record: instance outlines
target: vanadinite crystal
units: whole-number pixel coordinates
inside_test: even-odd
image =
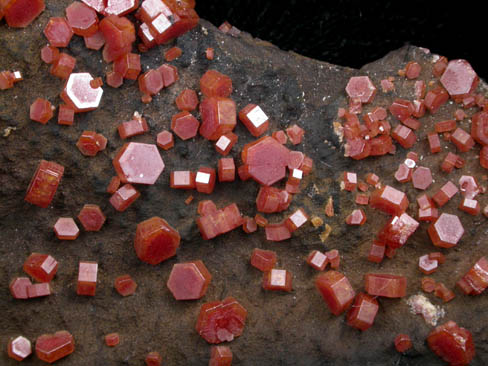
[[[47,296],[51,295],[52,292],[49,283],[37,283],[31,285],[27,287],[27,294],[29,298],[33,298]]]
[[[356,297],[353,304],[351,308],[347,314],[347,324],[358,329],[362,331],[366,330],[372,326],[375,318],[378,311],[379,307],[378,303],[376,299],[364,293],[359,293]]]
[[[97,282],[98,263],[94,262],[80,261],[79,266],[77,284],[77,295],[93,296],[95,295]]]
[[[114,167],[121,181],[125,183],[148,184],[154,184],[164,169],[165,165],[157,149],[156,145],[131,142],[124,145],[113,160]]]
[[[430,90],[426,95],[424,101],[426,109],[427,107],[431,114],[435,114],[441,106],[447,102],[449,98],[449,95],[445,89],[439,86],[434,89]]]
[[[132,203],[140,197],[140,192],[135,189],[131,184],[125,184],[116,191],[111,197],[109,201],[112,205],[117,211],[122,212],[126,210]]]
[[[30,183],[25,197],[25,201],[44,208],[48,207],[52,200],[56,192],[64,172],[64,167],[56,163],[43,160],[42,159]]]
[[[59,218],[54,226],[54,231],[58,239],[63,240],[74,240],[78,237],[79,233],[79,229],[72,217],[67,218]]]
[[[419,167],[413,172],[412,177],[412,181],[413,185],[416,189],[425,190],[429,187],[433,180],[432,177],[431,170],[427,167]]]
[[[73,336],[67,331],[59,331],[53,334],[43,334],[37,338],[35,348],[37,357],[41,360],[50,363],[52,363],[73,353],[75,348]]]
[[[368,261],[379,263],[383,260],[385,253],[385,244],[380,242],[376,240],[374,240],[371,246],[370,251],[368,255]]]
[[[74,33],[81,36],[91,36],[98,31],[98,18],[96,13],[93,9],[82,3],[78,2],[74,2],[66,8],[66,14],[67,20]]]
[[[150,70],[142,74],[138,78],[138,83],[140,91],[143,93],[151,96],[156,94],[163,89],[164,85],[163,79],[161,74],[156,70]]]
[[[298,208],[295,212],[291,214],[286,218],[284,222],[286,226],[290,232],[294,232],[295,231],[304,225],[309,219],[308,215],[302,208]]]
[[[419,270],[425,274],[428,275],[436,271],[438,267],[438,261],[429,257],[429,255],[424,255],[420,257],[419,258]]]
[[[83,155],[92,157],[97,155],[98,152],[104,150],[107,143],[107,139],[103,135],[99,134],[94,131],[84,131],[80,136],[76,144],[77,147]]]
[[[231,182],[235,180],[235,174],[236,170],[234,160],[231,156],[231,158],[223,158],[219,159],[218,166],[218,174],[219,182]]]
[[[161,131],[163,132],[158,133],[156,142],[157,146],[158,146],[164,150],[168,150],[172,148],[174,145],[174,141],[173,134],[166,130]]]
[[[205,99],[201,102],[199,107],[202,123],[199,130],[200,135],[209,140],[215,141],[222,135],[233,130],[236,125],[236,104],[232,99],[221,97],[210,97]]]
[[[22,336],[18,336],[9,341],[7,348],[8,356],[13,359],[17,361],[21,361],[29,356],[32,352],[31,342],[26,338]]]
[[[277,141],[271,137],[266,136],[244,146],[241,155],[243,162],[248,168],[249,175],[256,181],[263,185],[269,186],[284,178],[286,174],[286,170],[289,160],[289,150]]]
[[[412,347],[412,343],[409,336],[405,334],[398,334],[395,338],[394,343],[395,347],[398,352],[402,353],[406,351]]]
[[[122,296],[128,296],[134,294],[136,290],[137,286],[136,282],[133,280],[131,276],[127,274],[127,275],[118,276],[115,280],[114,285],[115,288],[118,293]]]
[[[30,107],[30,118],[31,120],[45,124],[53,117],[53,108],[51,103],[47,100],[41,98],[37,98]]]
[[[290,292],[292,289],[292,276],[290,272],[286,270],[282,269],[271,269],[271,270],[263,273],[263,277],[262,286],[265,290],[280,291],[285,291]]]
[[[175,255],[180,243],[180,236],[177,230],[173,229],[164,219],[157,217],[153,217],[138,224],[136,232],[136,236],[134,242],[135,251],[140,260],[141,260],[152,265],[156,265],[169,258]]]
[[[274,251],[266,250],[255,248],[252,253],[250,262],[252,266],[264,272],[269,271],[273,268],[277,261],[277,256]]]
[[[231,341],[242,334],[244,328],[247,315],[247,311],[237,300],[232,297],[228,297],[222,301],[216,301],[202,304],[196,325],[196,331],[209,343],[215,344],[227,341]]]
[[[351,212],[351,214],[347,216],[346,220],[346,224],[351,225],[363,225],[366,221],[366,216],[363,210],[361,209],[356,209]]]
[[[111,333],[106,335],[105,334],[104,340],[105,338],[105,344],[110,347],[113,347],[119,344],[120,340],[119,334],[117,333]]]
[[[148,131],[149,131],[149,127],[146,120],[137,112],[135,112],[132,119],[129,121],[124,122],[118,126],[118,131],[121,138],[124,139],[138,135],[143,134]]]
[[[72,125],[74,121],[74,110],[70,107],[64,104],[60,104],[58,110],[58,124],[63,125]]]
[[[257,210],[261,212],[267,213],[271,213],[280,212],[287,209],[291,203],[292,197],[287,191],[283,190],[273,187],[262,186],[259,191],[257,196],[256,201]]]
[[[212,278],[211,274],[201,260],[184,263],[178,263],[174,265],[170,274],[167,284],[168,289],[170,290],[176,300],[197,300],[204,296]]]
[[[242,225],[243,223],[243,219],[239,210],[239,209],[235,203],[229,205],[222,209],[217,210],[214,203],[210,201],[205,201],[211,203],[211,210],[203,211],[199,211],[200,216],[196,221],[203,239],[208,240],[220,235],[228,232]]]
[[[191,111],[196,109],[199,102],[198,97],[195,91],[190,89],[184,89],[175,100],[178,109],[184,111]]]
[[[209,70],[200,78],[200,89],[203,95],[207,97],[228,97],[232,92],[232,82],[231,78],[215,70]]]
[[[305,132],[302,128],[295,124],[286,129],[286,132],[288,137],[290,141],[293,145],[296,145],[301,143]]]
[[[49,21],[44,29],[44,33],[49,42],[51,46],[56,47],[67,47],[73,35],[73,31],[68,23],[65,18],[56,17],[48,19]]]
[[[266,239],[270,241],[282,241],[291,238],[291,233],[284,221],[282,221],[278,223],[266,224],[265,227],[265,231]]]
[[[468,365],[475,355],[475,349],[471,332],[464,328],[460,327],[453,321],[448,321],[448,322],[437,327],[428,335],[427,342],[431,350],[451,365]]]
[[[145,359],[145,362],[146,366],[161,366],[162,361],[162,357],[161,356],[158,352],[154,352],[154,351],[148,353]]]
[[[488,286],[488,261],[485,257],[481,257],[465,275],[457,282],[457,286],[462,290],[464,294],[477,295],[481,294]]]
[[[211,354],[208,366],[231,366],[232,362],[233,356],[232,352],[230,348],[226,346],[212,346],[211,349]]]
[[[318,250],[314,250],[308,255],[307,260],[307,264],[309,265],[313,268],[320,271],[323,271],[326,267],[328,263],[328,259],[326,255]]]
[[[176,135],[183,140],[187,140],[196,136],[200,124],[194,116],[187,111],[183,111],[179,113],[172,116],[171,128]]]
[[[471,121],[472,119],[471,128],[471,135],[475,141],[484,146],[488,144],[488,111],[483,111],[477,113],[472,116]]]
[[[58,263],[52,256],[45,254],[36,253],[32,253],[26,260],[24,263],[23,268],[24,271],[36,280],[40,282],[50,282],[55,275],[57,271],[58,267]]]
[[[464,229],[458,217],[458,216],[446,213],[442,213],[436,221],[429,226],[428,231],[430,237],[434,245],[439,247],[450,248],[456,245],[459,241],[464,233]]]
[[[195,187],[195,173],[194,173],[190,171],[174,171],[170,173],[170,187],[174,189],[194,189]]]
[[[365,289],[368,294],[375,296],[379,296],[393,298],[397,298],[406,296],[406,291],[407,281],[406,277],[388,274],[377,274],[369,273],[365,275]]]
[[[475,143],[473,139],[470,134],[469,134],[461,128],[458,128],[452,133],[451,138],[451,142],[453,142],[459,151],[463,152],[467,152],[468,151],[473,147]]]
[[[44,0],[9,0],[0,2],[0,21],[3,15],[9,27],[19,28],[23,28],[28,26],[34,19],[44,11],[45,7]]]
[[[31,280],[27,277],[17,277],[12,280],[9,286],[9,289],[13,298],[18,299],[27,299],[28,297],[27,288],[31,286],[32,285]]]
[[[359,98],[361,103],[370,103],[374,99],[376,92],[376,88],[373,84],[368,76],[360,76],[356,77],[351,77],[346,87],[346,92],[351,99],[355,98]]]
[[[213,192],[215,186],[216,178],[216,173],[215,169],[207,167],[200,167],[196,174],[195,179],[195,185],[198,192],[209,194]]]
[[[106,6],[104,10],[104,15],[113,15],[122,16],[130,13],[134,11],[138,8],[139,4],[139,0],[106,0]]]
[[[335,315],[339,315],[346,310],[347,310],[352,303],[355,296],[355,293],[347,278],[342,273],[335,271],[327,271],[329,272],[322,273],[316,278],[315,283],[316,286],[330,310]]]
[[[378,209],[387,213],[391,215],[401,215],[408,208],[409,202],[405,193],[398,190],[390,186],[385,186],[378,189],[373,192],[370,198],[370,203],[371,207]]]
[[[99,27],[105,39],[105,44],[103,52],[103,57],[106,62],[111,62],[123,56],[131,51],[132,45],[136,38],[135,35],[135,29],[133,23],[128,19],[124,17],[119,17],[114,15],[110,15],[101,20]]]
[[[80,212],[78,216],[79,221],[81,222],[83,226],[86,231],[99,231],[103,225],[106,219],[105,215],[103,213],[98,205],[92,204],[85,204]]]
[[[76,59],[73,57],[63,52],[59,56],[51,65],[50,72],[52,75],[62,79],[68,79],[74,68],[76,64]]]
[[[103,90],[101,87],[93,88],[90,83],[94,78],[88,73],[71,73],[60,96],[66,104],[72,108],[77,113],[90,111],[98,108],[103,94]]]
[[[446,69],[442,75],[440,81],[451,97],[455,99],[461,99],[465,96],[474,92],[479,81],[479,79],[476,73],[471,66],[466,60],[459,59],[455,60],[451,60],[448,64]]]
[[[269,119],[267,115],[263,112],[260,106],[253,104],[249,104],[239,112],[239,119],[246,127],[253,136],[257,137],[261,135],[268,129],[269,125]]]
[[[403,125],[398,124],[392,132],[391,136],[403,147],[407,149],[411,147],[415,144],[416,140],[416,136],[414,132],[409,128]]]

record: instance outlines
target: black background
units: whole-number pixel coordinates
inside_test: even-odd
[[[226,20],[239,29],[244,30],[261,39],[269,41],[285,50],[292,50],[303,55],[335,64],[357,68],[369,62],[375,61],[389,52],[407,44],[428,48],[431,52],[443,55],[450,59],[463,58],[469,61],[480,76],[485,79],[488,75],[488,14],[480,8],[485,1],[405,1],[358,1],[266,0],[197,0],[196,10],[201,17],[207,19],[217,26]]]

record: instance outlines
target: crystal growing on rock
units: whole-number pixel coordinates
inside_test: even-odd
[[[58,263],[52,256],[45,254],[36,253],[32,253],[26,260],[23,265],[23,270],[38,282],[50,282],[55,275],[57,271],[58,267]]]
[[[205,294],[212,278],[211,274],[201,260],[184,263],[176,263],[172,269],[166,285],[176,300],[196,300],[202,298]]]
[[[122,296],[129,296],[134,294],[136,290],[137,286],[137,283],[133,280],[131,276],[127,274],[128,275],[123,275],[119,276],[115,279],[114,286],[117,292]]]
[[[41,360],[50,363],[52,363],[73,353],[75,348],[73,336],[67,331],[59,331],[53,334],[43,334],[37,338],[35,348],[37,357]]]
[[[269,118],[258,105],[253,104],[249,104],[239,112],[239,120],[245,125],[248,130],[253,136],[258,137],[264,133],[268,129],[269,125]]]
[[[391,298],[397,298],[406,296],[406,291],[407,281],[406,277],[402,276],[387,274],[381,274],[369,273],[365,275],[365,289],[368,294],[375,296],[379,296]]]
[[[262,286],[265,290],[278,291],[283,291],[290,292],[292,289],[292,276],[290,272],[286,270],[282,269],[271,269],[271,270],[263,273],[263,277]]]
[[[48,207],[52,200],[56,192],[64,172],[64,167],[54,162],[42,160],[41,161],[33,177],[32,178],[26,193],[24,200],[30,203],[44,208]]]
[[[475,355],[475,349],[471,332],[464,328],[460,327],[453,321],[448,321],[448,322],[437,327],[432,331],[430,333],[427,338],[427,343],[430,349],[445,361],[452,365],[468,365]]]
[[[91,111],[97,108],[100,104],[103,93],[102,87],[94,88],[90,84],[93,78],[89,73],[72,73],[69,77],[61,94],[61,97],[66,104],[72,108],[77,113]]]
[[[98,264],[97,262],[80,261],[79,266],[77,284],[77,291],[76,289],[78,295],[91,296],[95,296],[97,282]]]
[[[32,348],[31,343],[26,337],[22,336],[17,336],[9,341],[7,347],[8,356],[13,359],[17,361],[21,361],[28,357],[32,352]]]
[[[352,306],[347,314],[347,324],[362,331],[369,329],[373,324],[377,313],[379,308],[379,305],[376,299],[364,293],[359,293],[356,297]]]
[[[277,261],[277,257],[276,252],[272,251],[255,248],[252,253],[250,262],[252,266],[258,269],[263,272],[266,272],[272,270]]]
[[[352,303],[355,296],[355,293],[347,278],[342,273],[335,271],[328,271],[318,275],[315,281],[316,286],[330,310],[335,315],[339,315],[349,308]]]
[[[72,217],[66,218],[59,218],[56,222],[54,226],[54,230],[56,237],[60,240],[75,240],[79,235],[79,229]]]
[[[99,231],[103,225],[106,219],[105,215],[103,213],[98,205],[92,204],[85,204],[77,217],[86,231]]]

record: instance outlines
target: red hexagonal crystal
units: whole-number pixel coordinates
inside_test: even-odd
[[[204,201],[209,203],[211,205],[204,205],[208,208],[204,211],[199,207],[199,212],[201,216],[196,221],[203,239],[208,240],[220,235],[228,232],[242,225],[243,223],[243,219],[239,210],[239,209],[235,203],[229,205],[222,209],[217,210],[214,203],[210,201]]]
[[[101,31],[97,31],[97,32],[90,36],[86,36],[82,38],[84,38],[85,47],[88,49],[97,50],[97,51],[101,49],[104,45],[105,44],[105,40],[102,32]]]
[[[195,173],[194,173],[190,171],[174,171],[170,173],[170,187],[174,189],[194,189],[195,187]]]
[[[225,346],[212,346],[211,349],[211,354],[208,366],[231,366],[232,362],[233,356],[232,352],[229,347]]]
[[[205,294],[212,278],[211,274],[201,260],[184,263],[176,263],[173,267],[166,285],[177,301],[178,300],[196,300],[202,298]]]
[[[450,181],[449,181],[443,186],[442,186],[440,190],[432,197],[436,204],[440,207],[444,206],[452,197],[458,193],[458,189],[455,184]]]
[[[389,110],[392,115],[402,122],[408,119],[412,114],[414,109],[413,105],[409,100],[399,99],[395,99],[393,103],[390,105]]]
[[[157,217],[153,217],[138,224],[136,232],[136,236],[134,242],[135,251],[140,260],[141,260],[152,265],[156,265],[169,258],[175,255],[180,243],[180,236],[177,230],[171,227],[164,219]]]
[[[286,132],[291,143],[294,145],[300,144],[302,141],[305,131],[297,125],[295,124],[286,129]]]
[[[198,192],[209,194],[213,192],[215,186],[216,178],[216,173],[215,169],[207,167],[200,167],[196,174],[195,179],[195,185]]]
[[[306,259],[308,265],[317,270],[322,271],[325,269],[328,263],[328,259],[326,255],[318,250],[314,250],[308,255],[307,260]]]
[[[23,266],[23,270],[38,282],[50,282],[55,275],[57,271],[58,267],[58,263],[52,256],[44,254],[36,253],[32,253],[26,260]]]
[[[72,217],[67,218],[59,218],[54,226],[54,231],[58,239],[63,240],[75,240],[79,235],[79,231],[78,227]]]
[[[131,276],[127,274],[127,275],[118,276],[115,280],[114,285],[115,288],[118,293],[122,296],[128,296],[134,294],[136,290],[137,286],[136,282],[133,280]]]
[[[98,152],[105,149],[107,140],[104,136],[97,133],[93,131],[84,131],[79,138],[76,145],[82,154],[86,156],[96,156]]]
[[[184,89],[175,100],[178,109],[182,111],[191,111],[196,109],[198,105],[199,102],[198,97],[195,91],[191,89]]]
[[[414,132],[409,128],[403,125],[397,125],[393,131],[392,130],[391,136],[403,147],[407,149],[411,147],[415,144],[416,140],[416,136]]]
[[[158,93],[164,86],[163,79],[160,72],[156,70],[152,69],[139,76],[138,80],[139,88],[142,93],[150,95],[154,95]]]
[[[448,63],[447,67],[441,77],[440,81],[451,97],[457,100],[461,99],[475,90],[478,84],[479,80],[478,76],[469,63],[466,60],[458,59],[456,60],[452,60]]]
[[[366,221],[366,215],[362,209],[355,209],[347,216],[346,220],[346,224],[351,225],[363,225]]]
[[[105,46],[103,52],[103,57],[106,62],[111,62],[121,57],[130,52],[132,48],[132,44],[135,40],[135,29],[133,23],[125,17],[119,17],[114,15],[110,15],[101,20],[99,28],[103,34],[105,41]]]
[[[245,125],[248,130],[253,136],[257,137],[261,135],[268,129],[269,125],[269,118],[258,105],[253,104],[249,104],[239,112],[239,120]]]
[[[37,98],[30,107],[30,119],[34,121],[41,122],[39,123],[46,124],[53,116],[53,107],[49,101],[41,98]]]
[[[104,10],[104,15],[111,15],[122,16],[130,13],[134,11],[138,8],[139,4],[139,0],[106,0],[106,6]]]
[[[271,137],[266,136],[244,146],[241,155],[243,161],[248,167],[249,175],[260,184],[268,186],[273,184],[285,177],[286,173],[286,169],[289,159],[289,150]]]
[[[391,215],[395,215],[399,216],[408,208],[409,202],[405,193],[398,190],[390,186],[385,186],[378,189],[373,192],[370,198],[370,203],[371,207],[378,209]]]
[[[98,265],[96,262],[80,261],[77,281],[77,294],[87,296],[94,296],[96,291]]]
[[[114,61],[113,67],[113,71],[121,75],[124,79],[136,80],[141,72],[141,68],[140,55],[133,53],[128,53]]]
[[[376,88],[373,84],[368,76],[360,76],[356,77],[351,77],[346,87],[346,92],[351,99],[355,98],[359,98],[362,103],[369,103],[373,100],[376,93]]]
[[[174,142],[173,135],[172,133],[166,130],[161,131],[163,132],[158,133],[157,138],[157,146],[158,146],[164,150],[168,150],[172,148],[174,146]]]
[[[278,142],[282,144],[286,144],[286,143],[288,139],[286,133],[282,130],[278,130],[280,131],[275,131],[272,133],[272,137],[275,138]]]
[[[482,111],[473,115],[471,119],[472,120],[471,127],[471,135],[475,141],[484,146],[488,144],[488,112]]]
[[[451,140],[455,145],[459,151],[463,152],[467,152],[468,151],[473,147],[475,143],[472,137],[467,132],[460,128],[458,128],[452,133],[451,138]]]
[[[270,241],[282,241],[291,238],[291,233],[284,221],[278,223],[268,224],[265,227],[265,231],[266,239]]]
[[[426,95],[424,100],[425,106],[429,110],[431,114],[435,114],[441,106],[447,102],[449,98],[449,95],[445,89],[439,86],[434,89],[429,91]]]
[[[293,232],[297,230],[301,227],[307,222],[309,218],[306,212],[301,208],[300,208],[286,218],[284,222],[286,226],[290,232]]]
[[[64,104],[60,104],[62,105],[59,105],[58,114],[58,124],[63,125],[73,125],[74,119],[74,110],[70,107]]]
[[[157,149],[156,145],[130,142],[132,143],[126,143],[117,154],[113,161],[114,167],[121,181],[125,183],[148,184],[154,184],[164,169],[164,163]]]
[[[330,310],[335,315],[339,315],[346,310],[347,310],[352,303],[355,296],[355,293],[347,278],[342,273],[335,271],[329,271],[319,275],[314,282],[316,286]]]
[[[430,169],[426,167],[419,167],[413,172],[412,176],[412,180],[413,186],[417,189],[424,190],[428,188],[432,182],[432,175]]]
[[[419,258],[419,270],[425,274],[428,275],[433,273],[437,270],[438,266],[438,261],[434,259],[431,259],[428,254],[420,257]]]
[[[106,335],[105,334],[104,341],[105,339],[105,344],[110,347],[113,347],[119,344],[120,340],[119,334],[117,333],[111,333]]]
[[[125,184],[116,191],[111,197],[109,201],[112,205],[117,211],[122,212],[126,210],[132,203],[140,197],[140,192],[135,189],[131,184]]]
[[[441,151],[441,146],[439,136],[438,134],[434,132],[430,132],[427,136],[428,138],[429,146],[431,153],[437,153]]]
[[[407,281],[406,277],[388,274],[379,274],[369,273],[365,275],[365,289],[368,294],[375,296],[379,296],[393,298],[403,297],[406,295],[406,291]]]
[[[98,18],[96,13],[93,9],[82,3],[78,2],[74,2],[66,8],[66,13],[67,21],[74,33],[81,36],[86,36],[88,37],[94,35],[98,30]]]
[[[284,190],[279,189],[274,187],[270,187],[262,186],[259,191],[256,200],[257,210],[261,212],[269,213],[280,212],[288,208],[292,198],[290,194]]]
[[[27,294],[29,298],[34,298],[47,296],[51,295],[52,292],[49,283],[41,283],[37,284],[33,284],[27,287]]]
[[[161,366],[162,360],[162,359],[161,355],[157,352],[149,352],[146,357],[145,360],[145,362],[146,366]]]
[[[453,291],[449,289],[442,283],[436,283],[434,290],[434,295],[437,297],[441,298],[444,302],[448,302],[454,299],[455,295]]]
[[[271,270],[263,273],[263,278],[262,285],[263,289],[267,290],[276,291],[283,291],[290,292],[292,289],[292,276],[290,272],[286,270],[282,269],[271,269]]]
[[[106,219],[105,215],[103,213],[98,205],[92,204],[85,204],[80,212],[78,216],[79,221],[81,222],[83,226],[86,231],[99,231],[103,225]]]
[[[475,349],[471,333],[464,328],[460,327],[453,321],[448,321],[448,322],[437,327],[428,335],[427,342],[431,350],[451,365],[468,365],[475,355]]]
[[[228,154],[237,141],[238,140],[238,136],[232,132],[228,132],[220,136],[216,142],[214,146],[215,146],[215,150],[222,155],[225,156]]]
[[[395,338],[394,342],[395,348],[398,352],[402,353],[406,351],[412,347],[412,343],[409,336],[405,334],[398,334]]]
[[[243,222],[242,227],[244,232],[248,234],[251,233],[255,232],[257,229],[257,224],[255,219],[247,216],[246,215],[243,219]]]
[[[71,27],[68,23],[65,18],[54,17],[49,19],[49,21],[44,29],[44,33],[49,42],[51,46],[56,47],[67,47],[73,35],[73,31]]]
[[[205,98],[201,103],[199,107],[202,121],[199,132],[204,138],[211,140],[217,140],[222,135],[233,130],[236,125],[236,106],[234,101],[228,98],[216,97]]]
[[[430,225],[428,229],[429,236],[434,245],[439,247],[450,248],[456,245],[459,241],[464,233],[464,229],[458,217],[458,216],[446,213],[442,213],[437,220]]]
[[[371,246],[370,251],[368,255],[368,261],[379,263],[383,260],[385,253],[385,244],[376,240],[374,240]]]
[[[235,174],[236,170],[234,160],[231,156],[231,158],[223,158],[219,159],[218,166],[218,174],[219,182],[231,182],[235,180]]]
[[[44,0],[21,0],[11,1],[7,0],[2,2],[0,13],[0,21],[3,14],[7,23],[9,27],[19,28],[23,28],[28,26],[34,19],[44,11],[45,7]]]
[[[222,301],[216,301],[202,304],[196,325],[196,331],[209,343],[215,344],[227,341],[231,341],[242,334],[244,328],[247,315],[247,310],[232,297],[228,297]]]
[[[163,64],[157,69],[158,71],[161,75],[163,80],[164,86],[164,87],[168,87],[175,83],[179,78],[178,73],[178,69],[173,65],[167,64]]]
[[[410,181],[412,177],[412,169],[408,167],[405,163],[401,163],[398,167],[397,171],[395,172],[394,177],[398,182],[403,183]]]
[[[145,119],[137,112],[135,112],[132,120],[125,122],[118,126],[118,131],[121,138],[124,139],[145,133],[150,130]]]
[[[200,89],[203,95],[207,97],[228,97],[232,92],[232,82],[231,78],[215,70],[209,70],[200,78]]]
[[[379,307],[377,300],[367,294],[363,293],[359,293],[356,297],[353,304],[351,308],[347,314],[347,324],[362,331],[369,329],[373,325],[375,317],[378,311]]]
[[[183,111],[179,113],[174,115],[173,115],[172,119],[171,128],[175,134],[183,140],[186,140],[195,137],[197,133],[200,124],[196,118],[191,114],[187,111]]]
[[[25,197],[25,201],[44,208],[49,206],[56,192],[64,172],[64,167],[56,163],[43,160],[42,159],[30,183]]]
[[[273,268],[277,261],[277,256],[274,251],[266,250],[255,248],[252,253],[250,262],[252,266],[258,269],[263,272],[269,271]]]
[[[59,52],[58,48],[49,45],[45,45],[41,50],[41,58],[44,62],[48,64],[52,64],[58,60],[60,56],[60,52]]]
[[[90,111],[98,108],[103,94],[103,90],[101,87],[93,88],[91,85],[93,78],[89,73],[71,73],[60,96],[67,105],[73,108],[76,113]]]
[[[410,236],[415,232],[419,225],[419,223],[414,219],[407,214],[404,213],[399,216],[395,216],[391,218],[387,224],[382,228],[378,234],[378,239],[390,247],[394,248],[398,248],[403,246],[407,241]]]
[[[15,277],[11,282],[9,286],[10,294],[11,292],[12,297],[16,299],[27,299],[28,297],[27,288],[31,286],[32,285],[31,280],[27,277]]]
[[[460,203],[461,204],[457,207],[461,210],[469,214],[474,216],[479,214],[481,209],[478,201],[464,197]]]
[[[28,357],[32,353],[32,349],[31,342],[26,338],[22,336],[18,336],[9,341],[7,348],[8,356],[13,359],[17,361],[21,361]]]
[[[485,257],[481,257],[465,275],[457,282],[457,286],[465,293],[463,294],[477,295],[481,294],[488,286],[488,261]]]
[[[50,363],[52,363],[73,353],[75,348],[73,336],[67,331],[59,331],[53,334],[43,334],[37,338],[35,348],[37,357],[41,360]]]

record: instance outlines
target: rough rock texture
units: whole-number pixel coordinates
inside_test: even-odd
[[[379,299],[380,307],[374,326],[363,334],[345,324],[344,317],[332,316],[313,284],[317,272],[305,264],[306,255],[312,250],[340,249],[341,269],[357,292],[362,290],[365,272],[385,272],[408,276],[407,296],[420,292],[420,273],[414,258],[433,250],[424,223],[394,258],[378,265],[365,260],[373,237],[388,219],[384,214],[366,207],[367,223],[360,227],[348,227],[343,220],[355,207],[353,194],[339,189],[343,170],[357,172],[360,178],[373,171],[386,183],[408,192],[411,203],[418,194],[411,184],[400,185],[392,176],[407,152],[399,146],[396,154],[357,162],[343,157],[343,148],[332,127],[339,107],[347,106],[345,86],[351,76],[368,74],[378,88],[381,79],[391,76],[413,59],[422,64],[422,78],[430,77],[432,56],[415,47],[405,47],[355,71],[284,52],[243,32],[238,38],[223,34],[203,19],[195,29],[167,46],[155,48],[141,56],[143,68],[155,68],[164,62],[164,51],[175,45],[183,50],[182,56],[171,63],[179,67],[180,81],[153,98],[152,104],[142,105],[136,83],[127,79],[119,90],[105,86],[100,109],[75,116],[74,126],[60,126],[53,120],[44,126],[29,120],[28,106],[38,97],[43,97],[58,105],[63,82],[51,76],[38,54],[46,41],[41,32],[50,16],[62,16],[69,0],[50,1],[45,12],[26,30],[16,30],[0,24],[0,69],[21,69],[25,80],[0,94],[0,133],[13,126],[9,137],[0,137],[0,273],[4,286],[0,302],[1,319],[0,346],[5,349],[10,337],[21,334],[32,340],[41,334],[66,329],[74,335],[77,350],[62,363],[68,365],[141,365],[148,351],[158,350],[168,365],[204,365],[208,361],[209,347],[193,328],[202,303],[234,296],[249,312],[244,334],[230,344],[236,365],[445,365],[426,347],[425,338],[432,329],[421,317],[411,314],[405,300]],[[130,139],[135,142],[155,143],[157,132],[170,128],[171,116],[178,112],[174,100],[186,88],[198,90],[199,77],[210,67],[232,77],[234,88],[232,95],[239,109],[250,103],[260,104],[270,117],[270,132],[296,124],[306,129],[304,142],[296,147],[314,159],[314,170],[304,180],[288,211],[266,216],[275,223],[301,206],[310,214],[320,215],[334,230],[323,246],[318,235],[323,229],[308,226],[283,243],[266,242],[263,228],[248,236],[239,229],[210,241],[202,241],[195,222],[197,202],[210,196],[191,191],[195,198],[189,206],[183,202],[190,193],[169,188],[169,173],[173,170],[197,170],[199,166],[216,166],[219,156],[210,142],[200,137],[187,141],[176,140],[173,150],[160,151],[167,167],[154,186],[138,186],[142,196],[123,213],[116,212],[109,203],[106,188],[114,173],[111,160],[125,141],[119,138],[116,126],[130,118],[136,109],[147,119],[151,132]],[[137,223],[154,216],[161,216],[181,232],[182,242],[176,257],[154,267],[141,262],[134,253],[133,242]],[[47,298],[23,301],[13,299],[7,291],[8,280],[22,274],[22,263],[31,252],[47,252],[59,260],[59,270],[51,284],[55,294]],[[447,251],[447,261],[434,277],[453,289],[456,280],[472,266],[485,246],[486,217],[459,214],[466,232],[458,247]],[[445,320],[452,319],[473,333],[477,354],[471,365],[487,364],[487,296],[468,297],[459,295],[446,305],[432,296],[430,300],[446,309]],[[202,259],[214,278],[205,296],[198,301],[177,303],[165,285],[173,264],[197,259]],[[23,202],[25,191],[40,159],[54,160],[67,168],[51,207],[44,209]],[[293,272],[293,293],[270,293],[261,289],[262,274],[248,263],[254,247],[277,251],[279,266]],[[87,203],[98,204],[108,219],[100,232],[83,232],[71,243],[58,242],[52,228],[58,217],[73,216]],[[218,184],[210,197],[220,208],[236,201],[244,215],[254,216],[258,185],[252,181]],[[429,155],[426,138],[428,121],[450,119],[457,106],[447,104],[433,117],[424,117],[414,150],[425,157],[421,165],[432,167],[434,193],[448,178],[438,167],[443,154]],[[103,76],[109,66],[102,61],[101,53],[85,49],[82,38],[74,37],[66,51],[77,58],[76,71],[88,71],[94,76]],[[79,260],[99,262],[97,293],[95,297],[76,296],[76,270]],[[110,139],[106,150],[91,158],[81,155],[74,145],[83,130],[94,130]],[[396,93],[384,94],[379,89],[374,104],[387,107],[397,94],[413,99],[413,82],[397,78]],[[139,285],[135,295],[122,299],[112,287],[115,277],[129,273]],[[399,331],[410,335],[414,347],[405,354],[396,353],[393,342]],[[240,122],[235,129],[240,139],[230,154],[239,160],[241,147],[254,139]],[[456,182],[462,174],[481,175],[477,159],[467,159],[466,168],[452,172],[448,177]],[[104,346],[103,335],[117,330],[122,340],[115,353]],[[329,195],[334,198],[336,217],[324,218],[323,209]],[[443,207],[444,212],[457,213],[457,199]],[[215,48],[215,60],[206,60],[205,49]],[[0,364],[15,365],[2,351]],[[28,358],[23,365],[42,365],[37,358]],[[482,208],[488,198],[480,196]],[[417,206],[412,203],[409,212],[413,213]],[[467,121],[458,124],[468,130]],[[394,127],[398,122],[388,116]]]

